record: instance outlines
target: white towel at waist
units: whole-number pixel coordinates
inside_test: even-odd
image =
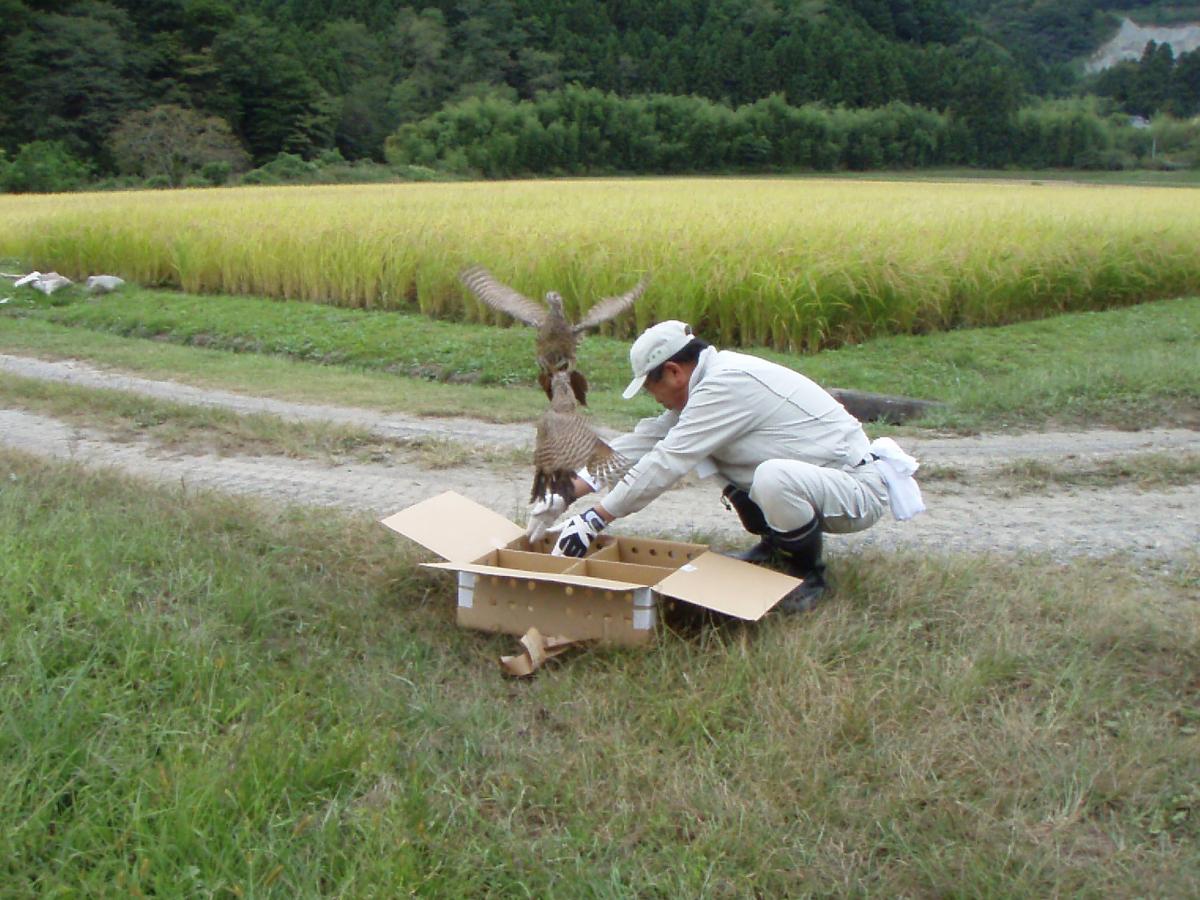
[[[920,464],[911,456],[903,451],[893,439],[884,437],[875,440],[870,446],[870,451],[877,459],[876,465],[885,482],[889,497],[889,503],[895,519],[902,521],[909,519],[926,509],[919,486],[913,476]]]

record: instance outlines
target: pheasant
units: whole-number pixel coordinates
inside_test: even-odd
[[[469,291],[482,302],[523,322],[538,329],[536,343],[537,361],[539,369],[538,382],[549,397],[553,399],[551,383],[553,374],[559,371],[567,372],[574,395],[579,404],[586,405],[587,379],[576,367],[576,348],[583,333],[597,327],[628,309],[645,291],[649,278],[643,278],[632,290],[620,295],[601,299],[576,323],[569,322],[563,308],[563,297],[556,291],[547,292],[542,305],[497,280],[489,271],[481,266],[474,266],[460,273],[459,279]]]
[[[574,495],[572,480],[578,470],[586,467],[593,480],[602,484],[610,483],[625,472],[632,463],[615,451],[599,437],[579,411],[569,373],[561,368],[551,375],[551,405],[538,422],[534,452],[535,475],[531,497],[532,503],[550,494],[558,494],[570,500]]]

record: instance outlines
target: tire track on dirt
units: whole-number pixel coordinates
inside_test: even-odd
[[[27,412],[0,410],[0,445],[41,457],[70,460],[92,468],[110,469],[156,482],[265,498],[278,502],[335,507],[382,516],[445,490],[455,490],[518,522],[527,503],[528,473],[524,468],[466,467],[433,470],[402,462],[386,465],[355,463],[331,465],[276,457],[164,454],[148,442],[116,442],[99,432]],[[935,481],[924,487],[929,511],[906,524],[885,519],[863,534],[830,537],[827,542],[831,556],[867,549],[924,549],[933,552],[1037,552],[1061,559],[1129,552],[1137,557],[1166,559],[1194,554],[1200,535],[1200,484],[1164,491],[1141,491],[1128,487],[1000,498],[973,489],[961,480],[948,485]],[[650,507],[620,522],[615,531],[708,541],[733,546],[749,542],[733,514],[722,507],[716,484],[687,482],[657,499]]]
[[[324,421],[355,426],[381,437],[403,440],[425,437],[456,440],[466,444],[518,449],[532,447],[533,423],[502,424],[461,417],[429,417],[326,404],[301,403],[141,377],[100,368],[78,360],[52,361],[0,353],[0,371],[19,376],[86,387],[126,391],[173,402],[216,407],[239,413],[266,413],[291,421]],[[1100,429],[1083,432],[1038,432],[968,436],[922,436],[902,438],[904,446],[919,457],[924,464],[971,470],[1000,466],[1016,458],[1029,459],[1094,461],[1137,453],[1200,450],[1200,432],[1183,429],[1149,429],[1135,432]],[[616,433],[609,429],[598,429],[603,433]]]

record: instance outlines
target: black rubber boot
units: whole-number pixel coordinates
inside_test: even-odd
[[[803,579],[803,583],[784,596],[775,608],[787,613],[808,612],[821,600],[827,586],[824,576],[825,565],[821,562],[822,546],[822,533],[819,519],[815,518],[806,525],[788,533],[774,533],[774,543],[787,574]]]
[[[744,528],[752,534],[760,536],[761,540],[748,550],[727,554],[733,558],[752,563],[764,563],[772,561],[775,557],[774,534],[769,527],[761,509],[750,497],[749,493],[730,484],[723,490],[722,499],[726,506],[736,512]]]

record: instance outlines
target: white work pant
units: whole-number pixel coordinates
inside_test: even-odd
[[[875,464],[870,463],[848,471],[822,467],[795,460],[776,459],[765,461],[756,468],[749,496],[762,510],[769,526],[776,532],[790,532],[805,526],[816,516],[820,519],[823,532],[846,533],[861,531],[873,525],[889,507],[887,487]]]

